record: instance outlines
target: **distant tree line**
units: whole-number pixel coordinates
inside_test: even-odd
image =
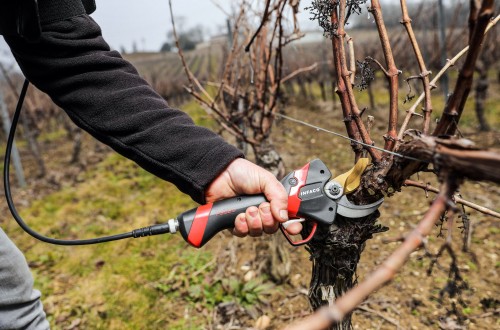
[[[179,45],[182,49],[186,51],[193,50],[197,45],[205,40],[205,35],[206,29],[202,25],[198,25],[186,30],[181,28],[178,32],[178,39]],[[160,52],[167,52],[171,51],[176,47],[176,43],[172,30],[168,31],[166,36],[166,40],[161,47]]]
[[[414,15],[413,23],[416,28],[427,29],[430,27],[437,27],[439,16],[438,8],[435,1],[422,0],[408,1],[408,11]],[[443,1],[445,17],[447,18],[446,23],[448,27],[453,27],[468,20],[469,10],[469,0],[454,0],[452,1]],[[401,12],[399,1],[384,0],[386,1],[380,1],[383,9],[384,19],[388,28],[400,26]],[[349,23],[351,27],[362,28],[371,28],[375,25],[372,14],[367,13],[366,6],[363,10],[362,15],[353,15],[350,19]],[[500,3],[496,4],[497,11],[500,10]],[[422,13],[422,15],[417,14]]]

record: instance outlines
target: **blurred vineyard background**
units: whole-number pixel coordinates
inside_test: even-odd
[[[237,239],[224,232],[201,250],[190,249],[179,237],[166,236],[81,247],[59,247],[37,242],[22,232],[11,218],[3,198],[0,202],[0,225],[27,256],[53,329],[277,329],[310,313],[307,297],[310,268],[309,255],[303,248],[281,247],[289,250],[291,267],[285,276],[276,275],[265,252],[258,248],[265,238]],[[196,205],[170,184],[159,180],[97,142],[70,122],[66,115],[38,90],[30,88],[17,141],[27,186],[14,188],[15,199],[23,217],[37,230],[53,237],[80,238],[117,233],[168,219]],[[409,263],[390,285],[369,298],[356,312],[353,320],[355,329],[491,329],[499,327],[499,261],[500,233],[498,221],[472,210],[467,210],[474,224],[470,251],[457,255],[463,276],[461,288],[447,288],[447,255],[431,276],[427,274],[430,264],[424,249],[414,253]],[[282,86],[282,104],[280,112],[340,133],[344,132],[340,105],[334,89],[331,45],[321,31],[305,31],[305,37],[289,45],[284,55],[285,76],[301,68],[316,65],[315,69],[295,76]],[[484,147],[500,150],[500,34],[497,26],[488,36],[473,90],[460,128],[461,134]],[[159,52],[126,52],[123,56],[134,64],[143,78],[173,106],[183,109],[199,124],[210,128],[234,142],[186,91],[187,78],[173,44]],[[273,138],[289,172],[314,158],[321,158],[336,175],[349,169],[353,161],[349,143],[327,134],[279,119],[273,129]],[[382,205],[380,222],[391,229],[369,240],[357,272],[362,279],[395,248],[385,241],[407,232],[422,215],[420,210],[432,200],[424,192],[406,188],[402,193]],[[219,81],[230,48],[228,34],[222,34],[199,43],[184,53],[188,67],[208,91]],[[403,29],[399,24],[400,12],[389,12],[385,15],[394,18],[390,33],[398,68],[402,70],[400,110],[404,112],[412,105],[411,98],[422,93],[420,85],[404,83],[404,78],[419,74]],[[430,70],[437,73],[442,65],[436,8],[429,4],[413,7],[414,25]],[[372,135],[381,146],[389,100],[385,78],[376,70],[376,79],[364,90],[355,90],[359,101],[375,119]],[[449,59],[467,44],[466,1],[448,8],[448,27],[446,31],[446,50]],[[348,32],[356,44],[356,58],[381,58],[378,38],[369,18],[365,14]],[[0,77],[0,86],[6,110],[12,115],[23,78],[10,61],[2,61],[3,73]],[[464,198],[499,211],[500,187],[479,183],[466,183],[462,192]],[[444,107],[444,94],[440,83],[432,95],[436,118]],[[440,239],[435,233],[429,240],[427,248],[434,253]],[[458,64],[448,72],[450,87],[456,81]],[[477,105],[482,104],[487,128],[476,114]],[[6,136],[2,130],[0,138],[3,156]]]

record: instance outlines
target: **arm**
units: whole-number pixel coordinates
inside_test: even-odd
[[[42,25],[42,37],[38,43],[29,43],[20,37],[9,36],[5,38],[26,77],[41,90],[50,95],[54,102],[66,111],[73,121],[96,138],[157,176],[172,183],[199,203],[211,202],[241,194],[264,193],[270,202],[249,209],[236,220],[234,233],[239,236],[251,235],[256,236],[264,232],[271,233],[276,231],[278,222],[286,221],[287,197],[285,190],[272,174],[243,159],[240,151],[227,143],[218,135],[205,128],[196,126],[186,114],[179,110],[171,108],[138,74],[134,67],[109,47],[102,37],[99,26],[86,14]],[[297,232],[301,228],[297,226],[288,231]]]
[[[80,15],[69,19],[44,25],[42,37],[38,43],[29,43],[16,36],[4,37],[27,78],[41,90],[47,93],[57,105],[64,109],[74,122],[98,139],[126,157],[131,159],[150,172],[161,178],[171,182],[198,202],[204,202],[204,191],[217,175],[221,173],[231,161],[242,156],[241,152],[227,143],[218,135],[205,128],[194,125],[191,119],[184,112],[169,107],[165,100],[154,91],[138,74],[134,67],[114,51],[110,51],[109,47],[102,37],[99,26],[88,15]]]

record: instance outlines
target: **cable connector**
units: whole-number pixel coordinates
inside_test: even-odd
[[[172,234],[176,232],[178,227],[178,223],[177,220],[171,219],[166,223],[160,224],[159,224],[138,229],[132,231],[132,237],[137,238],[151,236],[169,233],[173,233]]]
[[[179,226],[179,223],[177,219],[170,219],[168,220],[169,230],[171,234],[175,234],[176,233]]]

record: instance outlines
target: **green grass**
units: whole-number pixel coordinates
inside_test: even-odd
[[[27,258],[34,266],[36,285],[44,294],[44,299],[52,308],[51,318],[61,320],[68,312],[72,319],[81,314],[87,328],[128,329],[143,328],[145,324],[153,323],[163,320],[159,326],[170,323],[163,303],[174,305],[180,294],[165,295],[154,286],[172,272],[172,265],[183,264],[182,272],[176,275],[176,281],[199,268],[212,258],[210,252],[202,253],[188,247],[180,237],[164,236],[81,247],[64,247],[35,243],[23,236],[19,246],[24,250],[29,250],[26,254]],[[156,178],[120,156],[113,154],[97,166],[96,170],[84,174],[84,181],[76,187],[66,187],[33,203],[29,208],[22,210],[22,214],[38,231],[62,238],[85,238],[122,232],[166,220],[191,207],[195,204],[170,184]],[[96,313],[93,309],[96,302],[104,312]],[[195,283],[203,283],[203,277],[194,277]],[[195,317],[192,322],[201,325],[203,320]],[[64,322],[58,322],[53,328],[64,327]],[[72,306],[68,311],[66,306]]]
[[[191,117],[198,125],[209,128],[215,130],[218,126],[214,119],[205,111],[199,103],[193,100],[183,105],[181,108],[184,112],[188,113]]]
[[[210,322],[210,315],[195,313],[196,309],[200,306],[209,311],[220,302],[236,301],[244,307],[262,303],[270,288],[264,281],[243,283],[239,278],[222,279],[209,276],[216,266],[215,257],[210,247],[200,250],[189,247],[180,236],[167,235],[138,239],[133,239],[97,245],[74,247],[54,246],[34,241],[13,226],[9,233],[25,253],[34,273],[35,285],[41,292],[53,329],[63,329],[79,318],[84,328],[95,329],[163,329],[200,329]],[[174,186],[159,179],[141,169],[130,161],[116,154],[111,154],[93,170],[83,173],[77,186],[68,186],[35,201],[28,208],[22,209],[21,214],[36,230],[53,237],[75,239],[115,234],[167,220],[196,205],[187,196],[179,192]],[[184,319],[185,309],[192,310],[189,320]]]
[[[389,92],[385,87],[385,78],[378,74],[374,83],[373,92],[376,109],[370,109],[369,95],[367,90],[360,91],[358,88],[354,88],[354,93],[359,109],[367,108],[367,114],[375,116],[377,122],[381,122],[385,123],[387,115],[386,115],[389,105]],[[500,85],[491,77],[485,108],[485,116],[492,129],[498,129],[500,126]],[[479,126],[475,112],[475,94],[474,84],[464,110],[460,122],[460,128],[475,129]],[[439,119],[445,107],[445,100],[439,88],[432,91],[432,103],[433,107],[432,120],[433,123]],[[399,90],[399,108],[400,124],[404,118],[406,109],[407,111],[413,105],[420,94],[416,94],[412,100],[404,103],[408,90],[404,82]],[[321,99],[321,91],[318,84],[313,83],[309,85],[308,91],[310,91],[316,101]],[[450,75],[450,93],[452,92],[456,82],[457,76],[457,72],[453,71]],[[297,83],[293,87],[296,99],[300,99],[300,91]],[[421,113],[422,104],[417,108],[417,112]],[[331,91],[327,91],[330,95],[326,96],[331,100]],[[495,74],[496,70],[491,70],[491,75]],[[415,93],[415,85],[412,85],[414,95]],[[415,119],[414,122],[419,123],[420,119]],[[400,79],[404,79],[403,75]],[[422,89],[419,84],[419,89]]]

